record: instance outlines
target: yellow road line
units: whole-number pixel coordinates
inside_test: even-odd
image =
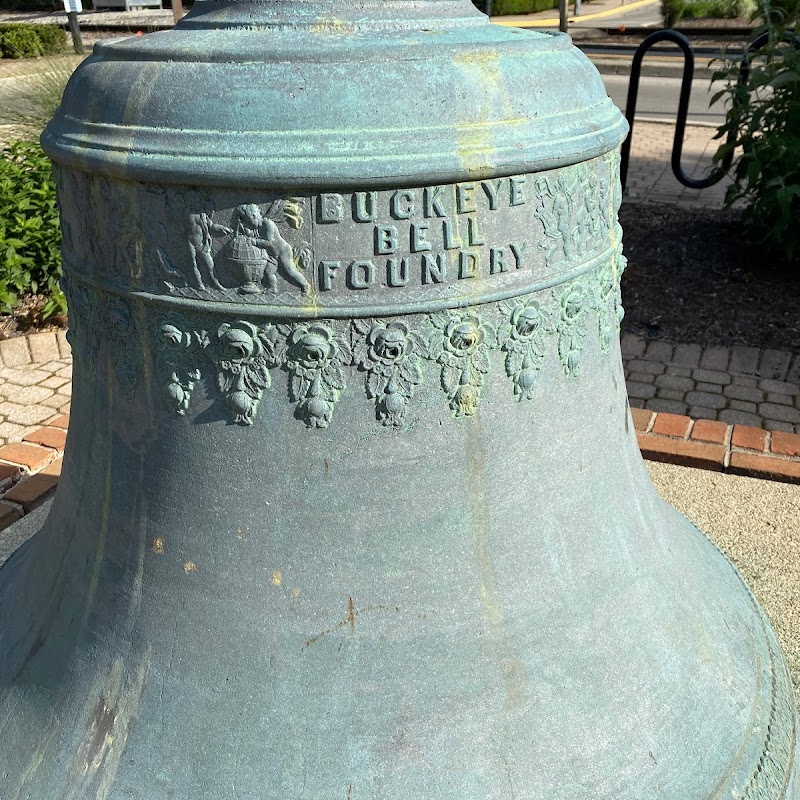
[[[630,11],[650,5],[654,5],[659,0],[635,0],[634,2],[611,9],[590,14],[581,15],[578,17],[570,16],[568,22],[579,22],[606,17]],[[550,27],[559,25],[559,18],[550,19],[520,20],[513,21],[502,17],[493,17],[492,22],[496,24],[521,28]]]

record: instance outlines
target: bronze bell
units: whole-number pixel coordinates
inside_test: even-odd
[[[787,669],[769,622],[731,564],[690,523],[658,498],[643,468],[629,414],[619,351],[621,244],[617,149],[627,130],[593,67],[566,37],[493,26],[466,0],[200,0],[173,30],[99,44],[74,75],[42,142],[57,166],[74,368],[73,407],[63,476],[47,522],[0,570],[0,799],[19,800],[797,800],[796,715]]]

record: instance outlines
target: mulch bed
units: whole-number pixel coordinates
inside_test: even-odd
[[[12,314],[6,314],[0,315],[0,340],[30,333],[53,331],[66,327],[66,316],[61,314],[52,315],[43,322],[42,317],[42,311],[47,299],[41,296],[28,296],[21,299]]]
[[[620,214],[628,266],[622,280],[623,304],[626,311],[622,330],[640,335],[680,342],[695,342],[704,345],[741,345],[800,352],[800,271],[775,262],[745,240],[737,214],[730,212],[623,204]]]

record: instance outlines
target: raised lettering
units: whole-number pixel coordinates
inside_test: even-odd
[[[445,250],[459,249],[464,244],[458,231],[456,222],[456,230],[453,229],[454,223],[452,220],[447,219],[443,221],[443,237]]]
[[[518,245],[511,244],[510,247],[511,251],[514,256],[516,263],[516,269],[521,269],[523,266],[523,257],[528,247],[528,243],[527,240]]]
[[[481,185],[489,201],[489,210],[496,210],[499,206],[499,192],[502,182],[502,178],[494,183],[490,181],[485,181],[481,183]]]
[[[443,206],[441,197],[444,187],[439,186],[424,189],[423,193],[424,213],[425,217],[444,217],[446,213]]]
[[[327,291],[332,288],[332,283],[334,276],[340,265],[340,261],[321,261],[319,267],[319,280],[320,290]]]
[[[392,226],[375,226],[375,253],[378,255],[387,255],[396,252],[398,245],[398,233],[396,227]]]
[[[459,184],[457,187],[457,207],[458,213],[462,214],[475,212],[477,209],[475,195],[475,184]]]
[[[408,283],[409,277],[408,258],[396,259],[392,258],[387,260],[387,285],[390,287],[399,287],[404,286]]]
[[[517,176],[510,178],[510,205],[513,206],[521,205],[526,202],[524,194],[524,190],[525,178]]]
[[[478,272],[480,264],[480,254],[466,251],[460,251],[459,256],[459,279],[474,278]]]
[[[397,190],[391,198],[390,207],[390,212],[393,218],[398,219],[410,219],[414,213],[415,207],[414,203],[415,195],[413,190]]]
[[[477,217],[468,217],[468,245],[471,246],[484,245],[485,241],[479,232],[478,225],[478,221]]]
[[[349,287],[353,289],[361,290],[369,288],[374,282],[375,278],[375,267],[372,261],[368,260],[353,261],[349,266],[347,272],[347,282]]]
[[[358,192],[353,194],[353,219],[357,222],[373,222],[376,218],[376,192]]]
[[[424,285],[443,282],[446,276],[446,254],[442,253],[437,254],[435,258],[432,254],[425,253],[422,257],[422,282]]]
[[[334,223],[341,222],[343,218],[343,203],[341,194],[329,193],[320,195],[319,208],[320,223]]]
[[[410,246],[412,252],[430,251],[432,247],[431,243],[428,238],[429,223],[411,223],[411,242]]]
[[[496,248],[490,248],[490,274],[494,275],[495,274],[506,272],[507,268],[505,251],[504,248]]]

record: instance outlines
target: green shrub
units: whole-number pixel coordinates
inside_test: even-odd
[[[664,17],[666,27],[673,27],[681,18],[707,18],[726,19],[751,16],[756,9],[755,0],[662,0],[662,13]]]
[[[686,5],[685,0],[661,0],[661,10],[665,27],[671,28],[683,17]]]
[[[755,4],[746,0],[690,0],[685,4],[684,18],[707,18],[728,19],[740,17],[749,17],[755,9]]]
[[[737,82],[742,57],[728,58],[712,80],[724,82],[724,88],[716,94],[714,100],[724,97],[728,108],[724,124],[719,128],[717,136],[726,140],[718,149],[714,157],[717,163],[733,152],[736,157],[732,169],[733,182],[726,194],[726,205],[739,201],[745,202],[743,218],[752,240],[786,264],[800,262],[800,122],[800,51],[793,46],[799,33],[780,26],[771,26],[769,41],[751,56],[751,67],[748,79],[741,87]],[[733,134],[732,142],[727,142],[728,134]]]
[[[3,56],[9,58],[25,58],[41,56],[42,52],[41,40],[35,31],[29,28],[20,26],[15,29],[9,30],[3,33],[0,39],[0,48],[2,48]]]
[[[498,16],[514,14],[526,14],[556,8],[558,7],[558,0],[492,0],[492,16]],[[472,0],[479,10],[484,11],[485,3],[483,0]]]
[[[20,141],[9,144],[0,154],[0,312],[9,313],[22,295],[43,295],[48,299],[42,313],[43,318],[65,311],[65,302],[58,286],[61,270],[60,246],[61,238],[56,201],[55,186],[50,162],[37,143]]]
[[[796,25],[797,21],[800,16],[800,0],[760,0],[760,4],[761,8],[759,13],[769,24],[785,28],[789,28],[794,24]]]
[[[64,51],[66,44],[66,32],[54,25],[32,25],[11,23],[13,24],[0,24],[0,53],[3,57],[12,58],[26,58],[59,53]]]
[[[42,25],[37,27],[37,31],[41,44],[43,55],[61,54],[65,50],[67,42],[67,36],[65,31],[56,25]]]
[[[30,11],[58,11],[63,10],[63,4],[54,0],[3,0],[2,4],[3,10]]]

